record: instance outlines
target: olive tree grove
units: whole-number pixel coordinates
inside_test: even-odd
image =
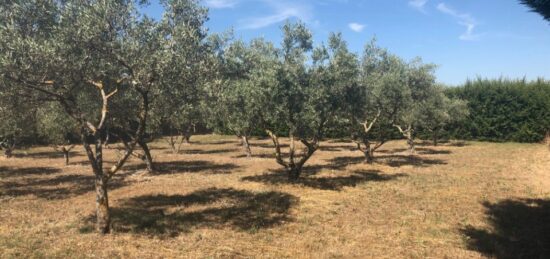
[[[9,82],[9,86],[39,95],[41,100],[57,102],[74,122],[74,127],[79,129],[80,137],[95,176],[97,227],[98,233],[110,232],[110,219],[107,187],[109,181],[122,167],[134,151],[136,144],[146,148],[144,140],[150,104],[151,93],[158,92],[165,67],[171,65],[168,61],[172,52],[164,51],[175,44],[168,44],[172,38],[168,37],[162,23],[172,24],[171,29],[178,30],[187,15],[193,15],[189,10],[197,6],[197,1],[162,1],[166,11],[162,22],[158,22],[143,16],[138,11],[138,1],[13,1],[0,7],[0,47],[3,51],[0,55],[0,68],[2,80]],[[126,149],[111,168],[104,168],[103,149],[108,132],[120,134],[119,139],[125,142]]]

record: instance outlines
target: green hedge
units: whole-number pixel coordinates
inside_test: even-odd
[[[449,126],[446,130],[449,138],[489,141],[539,142],[544,139],[545,134],[550,130],[550,81],[540,79],[535,81],[499,79],[495,80],[478,79],[473,81],[469,81],[463,86],[448,88],[446,93],[451,97],[458,97],[467,101],[470,109],[470,115],[466,120]]]

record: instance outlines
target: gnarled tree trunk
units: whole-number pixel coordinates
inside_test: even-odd
[[[414,138],[414,130],[412,126],[413,125],[408,125],[407,129],[405,130],[404,130],[398,125],[394,124],[395,127],[399,130],[402,135],[406,138],[409,152],[410,155],[412,155],[416,154]]]
[[[101,176],[103,173],[96,173],[95,185],[96,195],[96,228],[97,232],[102,234],[106,234],[110,232],[110,216],[108,196],[108,190],[107,186],[108,182],[105,178]]]
[[[363,127],[363,134],[361,140],[365,147],[366,148],[362,149],[361,142],[357,142],[356,141],[358,150],[359,150],[364,154],[366,163],[370,164],[374,162],[374,152],[385,143],[385,140],[383,140],[373,145],[373,144],[369,139],[368,137],[370,132],[375,124],[378,120],[381,115],[381,110],[378,110],[377,114],[376,115],[370,123],[366,120],[362,123],[361,124]]]
[[[247,157],[249,158],[252,157],[252,154],[249,142],[248,136],[244,135],[241,137],[241,141],[242,145]]]
[[[438,146],[438,130],[434,130],[432,133],[433,144],[434,146]]]
[[[304,139],[300,139],[300,142],[305,145],[305,147],[301,155],[300,159],[296,160],[296,155],[295,140],[294,136],[292,132],[289,133],[289,140],[290,140],[288,161],[285,161],[282,156],[281,148],[278,136],[272,132],[268,130],[266,130],[267,133],[271,138],[275,147],[276,159],[277,163],[285,167],[288,177],[289,181],[295,181],[299,179],[303,166],[314,153],[318,148],[318,141],[315,137],[311,143]]]
[[[144,152],[144,154],[142,160],[146,163],[147,169],[148,172],[151,173],[155,172],[155,167],[153,159],[149,148],[147,143],[144,141],[139,141],[138,143]]]

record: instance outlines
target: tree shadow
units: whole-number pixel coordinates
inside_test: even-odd
[[[289,181],[286,174],[282,171],[276,171],[271,173],[244,177],[240,180],[245,181],[259,182],[267,184],[278,185],[284,184],[296,185],[323,190],[340,191],[345,187],[354,187],[361,183],[370,182],[379,182],[388,181],[408,175],[404,174],[393,174],[391,175],[381,174],[379,170],[367,170],[365,171],[356,171],[347,176],[329,177],[302,177],[293,182]]]
[[[349,139],[345,139],[339,138],[341,139],[331,139],[326,142],[330,143],[354,143],[354,141]]]
[[[151,174],[156,175],[166,175],[170,174],[191,173],[223,174],[229,174],[240,166],[230,163],[218,164],[207,161],[197,160],[192,161],[182,161],[160,162],[155,162],[156,171]],[[138,164],[130,165],[125,166],[125,170],[134,171],[142,170],[146,169],[146,165],[143,162]]]
[[[249,231],[253,231],[266,228],[271,228],[293,220],[290,214],[290,209],[298,203],[298,198],[292,195],[280,192],[265,192],[257,193],[245,190],[209,188],[211,189],[200,190],[186,195],[147,195],[135,197],[122,202],[120,206],[111,209],[113,230],[117,232],[128,232],[148,235],[167,236],[174,237],[183,232],[189,232],[196,228],[212,228],[219,229],[226,228]],[[85,227],[80,230],[91,229],[95,219],[92,215],[85,219]]]
[[[427,155],[433,155],[446,154],[450,154],[453,153],[449,150],[439,150],[427,148],[418,148],[416,149],[418,154]]]
[[[462,233],[468,237],[468,248],[482,253],[489,257],[500,258],[550,258],[550,200],[536,199],[521,199],[519,200],[505,200],[494,204],[486,202],[484,204],[490,225],[491,230],[472,227],[472,226],[461,229]]]
[[[180,149],[180,154],[214,154],[229,153],[238,151],[238,149],[225,149],[209,150],[191,149],[182,149],[181,151]],[[172,153],[170,150],[169,152],[165,152],[168,153]]]
[[[41,175],[48,175],[55,174],[61,172],[61,170],[57,168],[49,167],[37,167],[17,168],[1,166],[0,167],[0,176],[4,179],[12,177],[32,176]]]
[[[253,158],[270,159],[275,159],[275,154],[271,153],[253,153],[251,157]],[[245,154],[242,154],[238,155],[232,157],[234,158],[247,158],[249,157]]]
[[[383,155],[381,156],[375,156],[374,159],[375,162],[387,165],[393,167],[399,167],[408,165],[418,167],[428,167],[434,165],[444,165],[448,163],[444,160],[438,159],[433,159],[423,158],[419,156],[412,155]]]
[[[456,141],[444,140],[440,140],[437,146],[441,146],[458,147],[462,147],[470,145],[470,144],[465,141]],[[421,141],[421,142],[414,144],[417,146],[434,146],[432,141]]]
[[[211,141],[213,142],[207,141],[202,142],[198,141],[193,141],[192,140],[191,145],[218,145],[233,144],[237,144],[238,140],[237,139],[235,140],[229,140]]]
[[[72,175],[62,175],[52,178],[41,178],[21,179],[17,181],[1,182],[0,197],[15,197],[31,195],[41,198],[50,200],[65,199],[81,195],[95,190],[95,177],[91,175],[70,174]],[[109,182],[108,187],[110,190],[119,188],[125,186],[126,184],[122,177],[115,175]]]
[[[330,152],[339,151],[351,151],[357,149],[355,146],[349,145],[333,145],[329,146],[320,146],[318,150]]]
[[[342,156],[340,157],[336,157],[329,160],[330,168],[333,169],[342,169],[350,165],[364,163],[365,161],[365,157],[363,156],[357,157],[359,156]]]
[[[23,153],[17,153],[13,154],[14,157],[19,158],[23,158],[42,159],[56,159],[63,158],[64,156],[62,152],[56,151],[39,151],[41,152]],[[70,157],[73,157],[78,156],[80,153],[76,151],[72,151],[68,153]]]
[[[252,147],[269,148],[275,148],[273,144],[274,143],[250,143],[251,148]],[[285,144],[281,143],[280,146],[282,148],[288,148],[289,146],[289,144]]]

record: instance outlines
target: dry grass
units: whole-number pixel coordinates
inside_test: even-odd
[[[405,143],[401,141],[391,142],[379,153],[375,165],[362,164],[361,153],[351,150],[353,144],[333,141],[323,142],[323,148],[308,162],[304,178],[295,184],[288,184],[271,155],[272,151],[268,140],[252,140],[254,159],[243,157],[236,138],[208,135],[194,137],[195,143],[186,147],[182,154],[173,155],[163,142],[153,143],[153,154],[159,165],[159,172],[148,177],[135,173],[145,167],[135,159],[112,181],[110,195],[113,218],[113,234],[102,237],[92,231],[94,196],[90,170],[81,150],[76,150],[70,166],[64,168],[62,157],[49,148],[41,147],[18,153],[17,158],[0,161],[0,257],[35,257],[168,258],[179,257],[202,258],[206,257],[319,258],[441,258],[512,257],[541,258],[550,256],[550,205],[548,168],[550,164],[550,153],[544,145],[476,143],[449,143],[436,147],[421,144],[418,156],[411,158],[404,154]],[[108,150],[108,157],[114,158],[116,152]]]

